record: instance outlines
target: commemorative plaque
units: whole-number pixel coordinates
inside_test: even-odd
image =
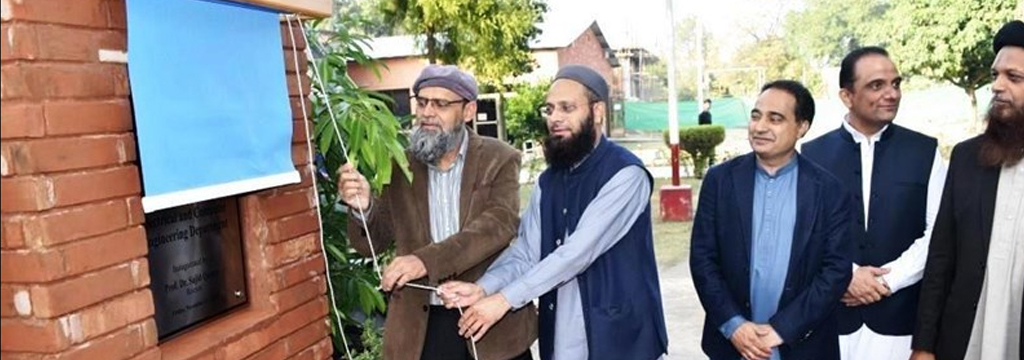
[[[247,301],[243,255],[237,201],[236,197],[229,197],[167,209],[147,214],[145,224],[149,249],[148,257],[151,281],[150,285],[154,300],[155,318],[159,338],[164,339],[198,323],[221,314]]]

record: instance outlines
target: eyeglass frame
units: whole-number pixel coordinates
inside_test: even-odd
[[[563,113],[570,113],[574,111],[582,105],[572,103],[573,109],[569,110],[566,105],[565,107],[566,102],[561,102],[561,104],[545,104],[541,106],[536,109],[541,117],[546,119],[554,115],[556,109],[557,110]],[[587,100],[586,107],[591,107],[595,104],[603,100]],[[551,111],[545,111],[545,109],[551,109]]]
[[[465,104],[470,102],[470,100],[460,98],[456,100],[450,100],[446,99],[434,98],[423,97],[415,94],[412,98],[413,98],[418,108],[426,109],[428,106],[432,106],[436,109],[446,109],[454,104],[458,103]],[[421,99],[423,101],[421,104]]]

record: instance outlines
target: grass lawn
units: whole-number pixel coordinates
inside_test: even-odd
[[[660,268],[665,269],[682,262],[688,259],[692,222],[663,222],[659,217],[660,198],[658,189],[671,183],[671,179],[656,179],[651,201],[651,209],[656,257]],[[533,184],[522,184],[520,190],[521,206],[525,209],[529,202],[530,194],[533,188]],[[691,185],[693,189],[693,204],[696,205],[697,197],[699,193],[700,179],[684,178],[681,183]]]

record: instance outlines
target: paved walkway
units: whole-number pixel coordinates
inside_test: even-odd
[[[692,281],[688,262],[684,260],[670,268],[660,270],[660,275],[663,304],[669,341],[669,354],[663,360],[703,360],[707,358],[700,349],[700,341],[703,329],[704,312],[700,304]]]

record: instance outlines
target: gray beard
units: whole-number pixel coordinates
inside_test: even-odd
[[[455,128],[450,131],[443,130],[435,132],[424,130],[420,126],[415,127],[409,139],[408,149],[416,159],[424,163],[436,166],[442,157],[447,153],[457,148],[465,133],[465,124],[459,123]]]

